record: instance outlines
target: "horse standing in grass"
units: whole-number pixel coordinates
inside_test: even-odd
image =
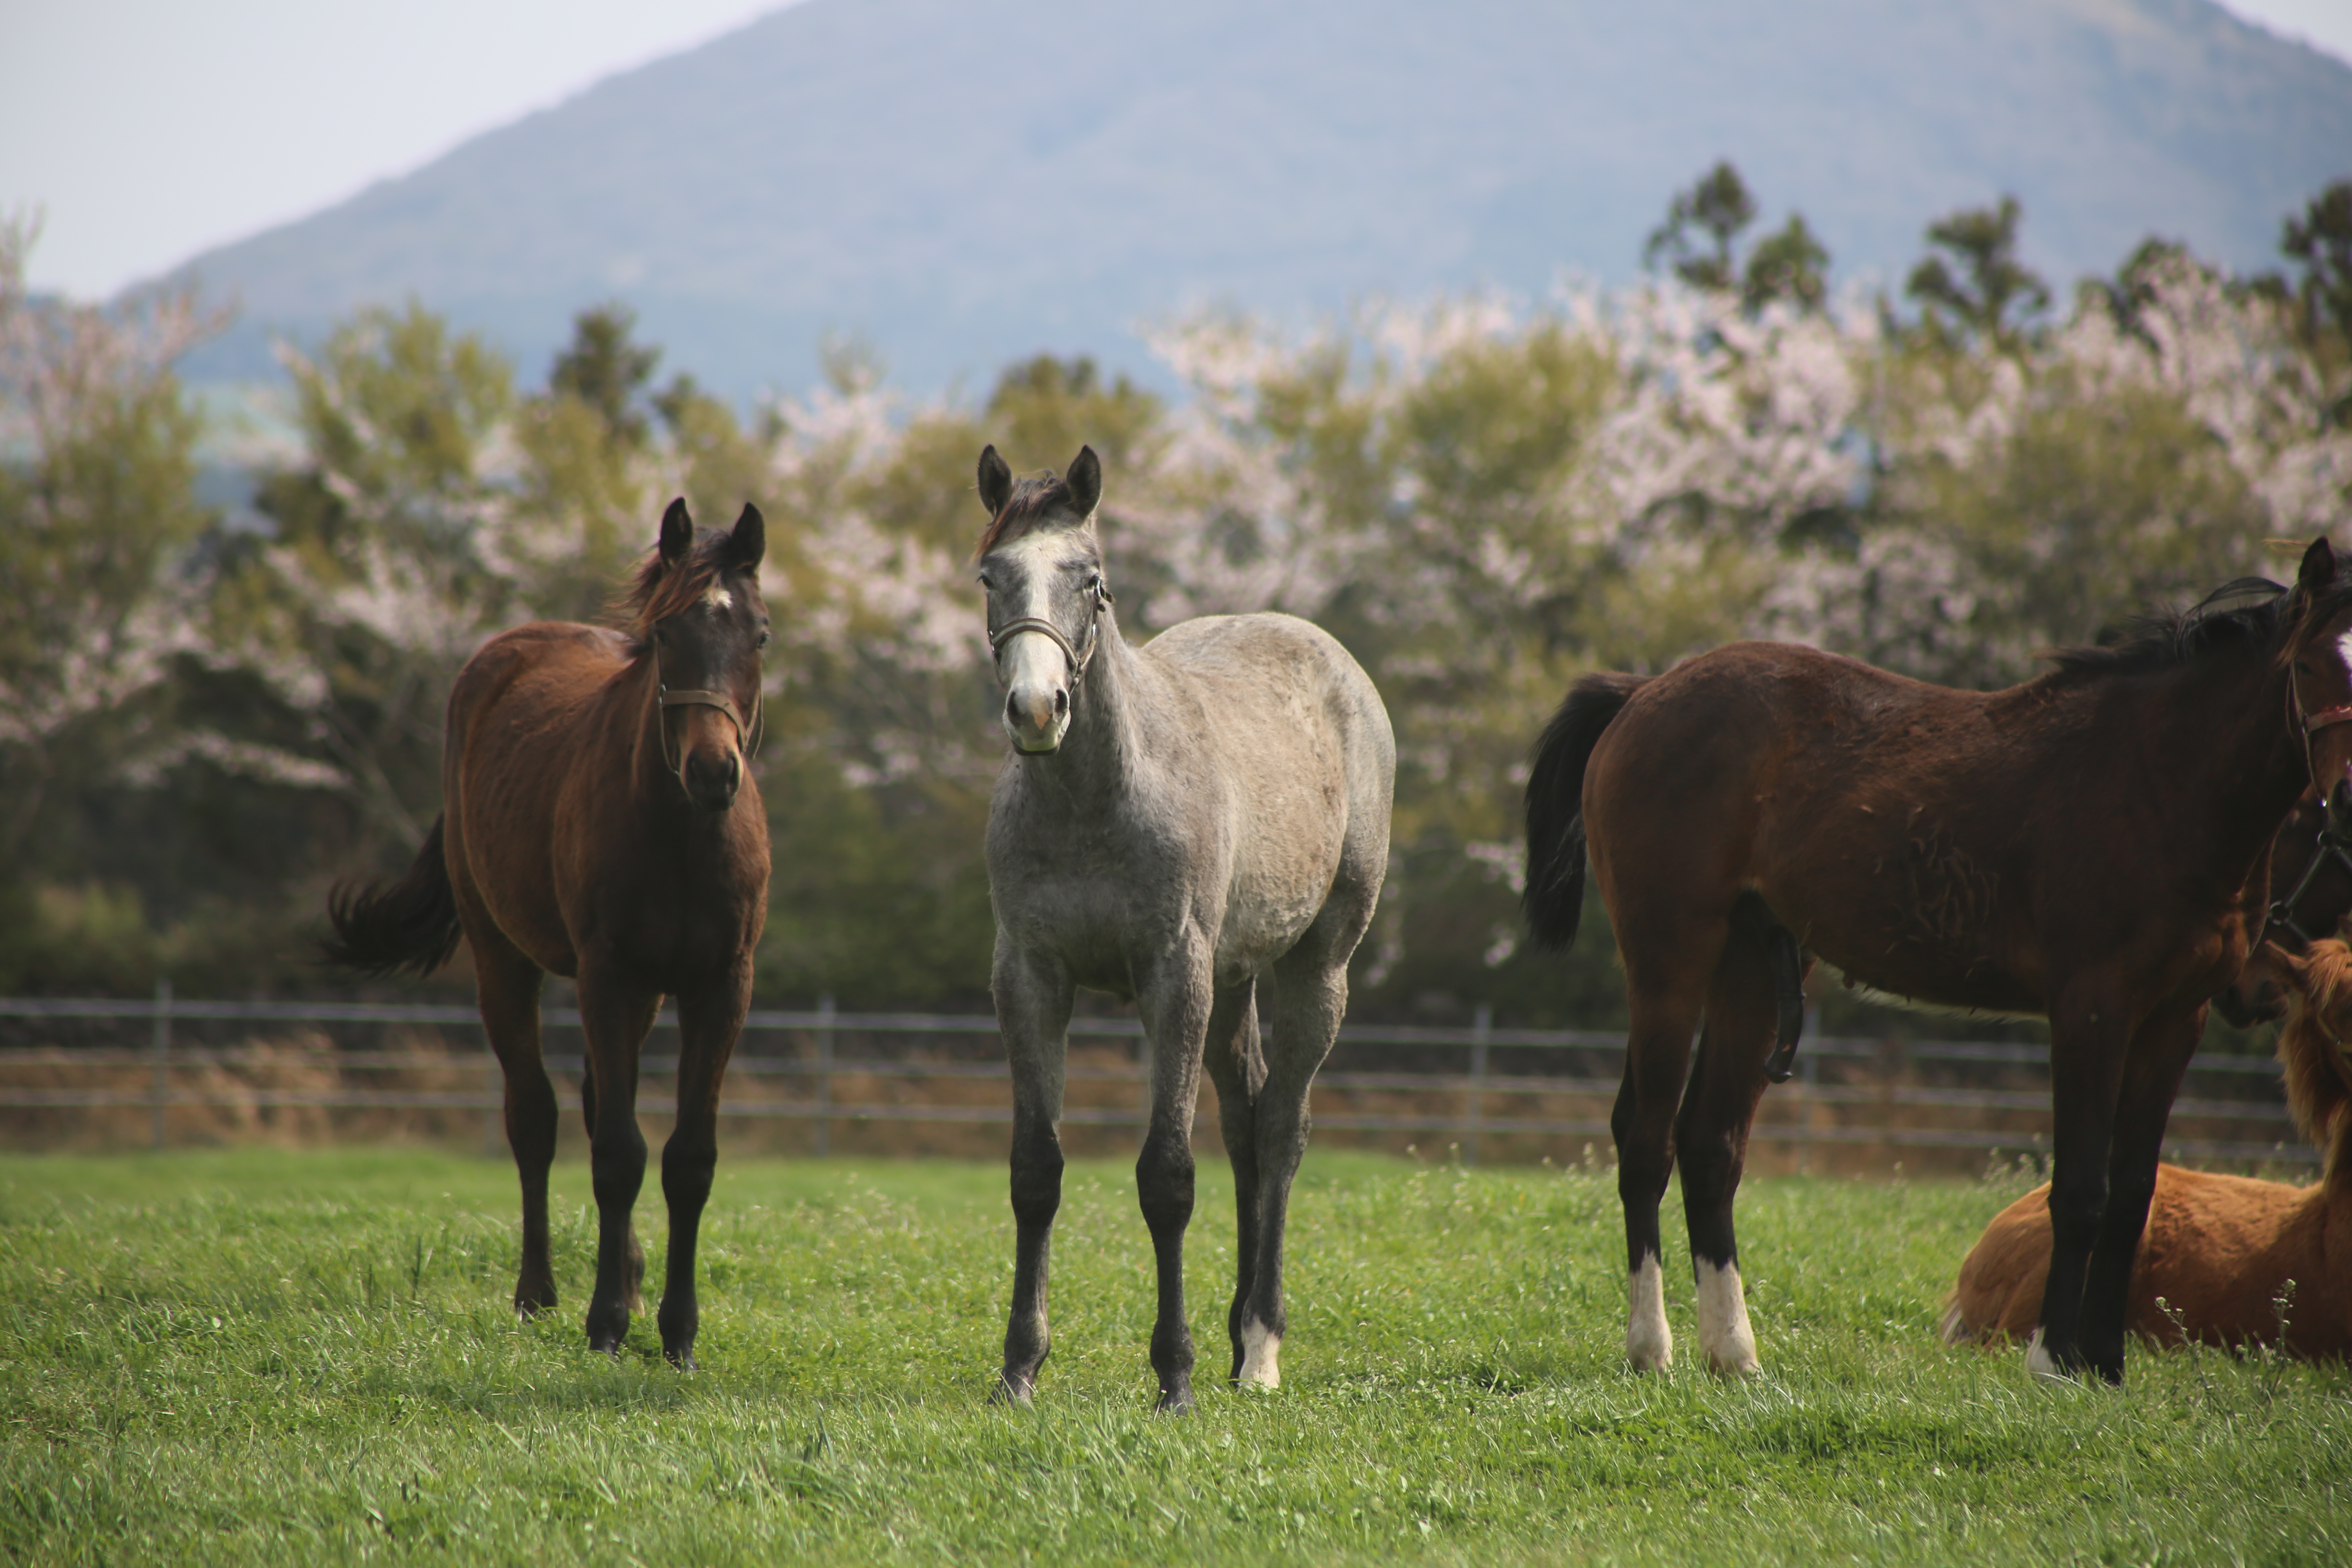
[[[1603,674],[1579,680],[1540,742],[1528,789],[1528,912],[1538,941],[1564,948],[1578,927],[1587,845],[1624,962],[1632,1020],[1622,1086],[1613,1113],[1631,1272],[1627,1355],[1636,1367],[1664,1366],[1673,1348],[1664,1310],[1658,1203],[1679,1158],[1705,1353],[1719,1372],[1743,1373],[1758,1365],[1738,1269],[1731,1207],[1788,979],[1811,952],[1880,994],[1934,1005],[2050,1018],[2054,1142],[2051,1259],[2030,1366],[2043,1375],[2122,1377],[2126,1292],[2169,1108],[2212,995],[2237,977],[2265,905],[2268,846],[2301,790],[2352,790],[2352,592],[2323,539],[2305,551],[2294,588],[2241,583],[2115,647],[2064,651],[2038,679],[1990,694],[1940,689],[1799,646],[1731,644],[1654,678]]]
[[[1047,1351],[1048,1251],[1064,1163],[1057,1135],[1073,990],[1079,985],[1138,1001],[1150,1048],[1150,1109],[1136,1183],[1158,1264],[1158,1316],[1150,1349],[1162,1411],[1189,1409],[1193,1351],[1184,1312],[1181,1251],[1195,1194],[1191,1136],[1202,1065],[1214,1082],[1237,1194],[1237,1284],[1227,1320],[1235,1383],[1273,1388],[1286,1321],[1280,1275],[1288,1192],[1308,1137],[1307,1092],[1344,1012],[1347,963],[1374,911],[1386,867],[1395,752],[1389,720],[1370,679],[1333,638],[1307,622],[1278,614],[1203,617],[1175,626],[1139,649],[1119,636],[1093,521],[1103,477],[1092,448],[1082,448],[1065,479],[1014,479],[992,446],[979,459],[979,493],[991,519],[979,548],[990,642],[1006,699],[1001,718],[1013,748],[993,794],[986,850],[997,929],[992,986],[1014,1084],[1010,1194],[1017,1225],[1016,1273],[998,1397],[1027,1403]],[[1260,1041],[1255,984],[1267,972],[1275,978],[1273,1034]]]
[[[600,1223],[596,1279],[585,1322],[592,1348],[617,1355],[639,1297],[645,1260],[630,1223],[647,1154],[635,1110],[639,1053],[666,994],[677,998],[681,1036],[677,1119],[661,1163],[670,1222],[667,1279],[656,1318],[667,1359],[691,1371],[698,1318],[694,1272],[698,1226],[713,1179],[720,1081],[750,1003],[753,950],[763,924],[770,863],[765,816],[747,766],[759,731],[761,658],[770,624],[756,582],[765,540],[761,515],[748,505],[731,531],[696,531],[681,500],[667,509],[657,543],[625,597],[626,630],[538,622],[494,637],[462,668],[449,698],[443,772],[445,807],[411,869],[393,884],[335,891],[330,957],[371,973],[429,973],[449,958],[461,934],[473,951],[483,1025],[505,1074],[505,1122],[522,1186],[523,1243],[514,1307],[525,1318],[558,1301],[549,1249],[546,1182],[556,1142],[557,1105],[541,1052],[540,997],[545,972],[576,978],[587,1050],[582,1093]]]
[[[2223,1345],[2270,1344],[2309,1360],[2352,1354],[2352,1068],[2343,1041],[2352,1031],[2352,948],[2327,939],[2284,961],[2290,973],[2289,1020],[2277,1043],[2292,1109],[2302,1130],[2324,1153],[2320,1183],[2306,1188],[2160,1164],[2128,1294],[2126,1329],[2162,1346],[2190,1341]],[[1942,1330],[1948,1344],[2029,1335],[2044,1292],[2051,1241],[2050,1186],[2045,1183],[1997,1215],[1963,1262]]]

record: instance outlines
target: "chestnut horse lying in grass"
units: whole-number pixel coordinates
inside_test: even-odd
[[[2160,1345],[2269,1343],[2307,1359],[2352,1353],[2352,1068],[2343,1040],[2352,1033],[2352,947],[2330,939],[2314,944],[2305,956],[2284,955],[2291,989],[2289,1019],[2277,1046],[2295,1121],[2325,1154],[2321,1182],[2305,1188],[2161,1164],[2128,1292],[2126,1329]],[[2051,1246],[2050,1188],[2046,1184],[2012,1204],[1992,1221],[1963,1263],[1942,1332],[1949,1344],[2027,1337],[2039,1321]]]

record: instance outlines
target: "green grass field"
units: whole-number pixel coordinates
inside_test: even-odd
[[[1073,1166],[1055,1249],[1055,1345],[1034,1411],[986,1407],[1010,1278],[1011,1232],[1002,1166],[725,1162],[706,1227],[701,1373],[672,1373],[642,1318],[620,1363],[589,1355],[580,1334],[593,1246],[585,1167],[558,1166],[556,1257],[565,1300],[553,1319],[519,1326],[507,1308],[515,1258],[513,1176],[504,1164],[412,1150],[321,1154],[251,1151],[103,1158],[0,1157],[0,1556],[21,1562],[422,1560],[678,1563],[814,1562],[2022,1562],[2329,1563],[2352,1557],[2352,1374],[2218,1353],[2135,1354],[2126,1391],[2032,1386],[2018,1356],[1943,1349],[1933,1332],[1951,1275],[1979,1228],[2024,1182],[1895,1185],[1795,1178],[1752,1182],[1742,1201],[1744,1254],[1766,1374],[1732,1387],[1692,1367],[1636,1378],[1620,1363],[1623,1280],[1612,1177],[1544,1170],[1478,1172],[1312,1155],[1295,1204],[1284,1389],[1268,1396],[1227,1391],[1222,1323],[1234,1226],[1223,1170],[1205,1161],[1191,1252],[1201,1408],[1184,1420],[1150,1415],[1149,1252],[1126,1169],[1108,1163]],[[1677,1338],[1693,1349],[1687,1269],[1669,1269]],[[639,1214],[650,1253],[663,1232],[652,1182]]]

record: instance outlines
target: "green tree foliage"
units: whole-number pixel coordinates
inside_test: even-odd
[[[1719,162],[1688,190],[1675,195],[1665,220],[1646,238],[1643,264],[1654,268],[1662,258],[1669,260],[1673,274],[1693,289],[1725,290],[1737,288],[1738,275],[1732,250],[1737,236],[1757,218],[1757,205],[1734,165],[1727,160]]]
[[[1801,215],[1793,213],[1783,228],[1758,242],[1750,253],[1742,281],[1742,302],[1753,312],[1772,300],[1786,300],[1805,310],[1820,310],[1827,301],[1830,254],[1808,227]]]
[[[193,645],[185,625],[204,588],[202,565],[190,552],[213,519],[194,497],[199,417],[171,372],[173,360],[218,326],[185,292],[146,293],[111,310],[32,296],[25,274],[37,226],[20,217],[0,223],[0,989],[92,975],[112,981],[120,967],[104,957],[144,924],[135,892],[92,879],[96,857],[80,805],[123,773],[165,761],[174,729],[173,665]]]
[[[2004,195],[1996,207],[1959,210],[1930,224],[1926,237],[1943,255],[1930,254],[1916,265],[1906,282],[1906,293],[1921,304],[1928,330],[1968,336],[2002,350],[2015,347],[2027,319],[2047,309],[2051,300],[2047,283],[2018,259],[2015,247],[2022,211],[2015,196]]]
[[[1754,244],[1743,267],[1736,254],[1737,237],[1757,219],[1759,208],[1735,165],[1724,160],[1671,202],[1665,219],[1647,237],[1643,255],[1645,268],[1667,258],[1672,275],[1691,288],[1711,291],[1736,291],[1751,315],[1780,300],[1803,310],[1819,310],[1827,300],[1830,256],[1800,214],[1792,213],[1784,226]]]

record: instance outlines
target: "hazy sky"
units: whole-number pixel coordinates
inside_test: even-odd
[[[304,215],[353,194],[373,181],[413,170],[474,134],[557,101],[609,74],[706,40],[789,0],[0,0],[0,212],[40,206],[47,222],[32,262],[35,285],[84,296],[106,294],[213,246]],[[2352,60],[2352,0],[2228,0],[2237,14]]]

